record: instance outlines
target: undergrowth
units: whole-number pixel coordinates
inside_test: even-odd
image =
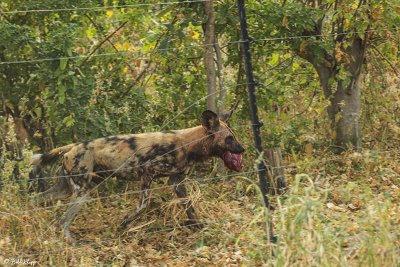
[[[121,236],[116,235],[116,230],[125,213],[137,205],[137,194],[120,194],[137,189],[138,184],[134,183],[121,185],[112,180],[107,187],[99,190],[94,197],[100,197],[86,205],[72,225],[72,230],[80,240],[78,246],[70,246],[63,239],[56,221],[67,208],[67,201],[58,203],[51,207],[37,207],[27,204],[30,196],[20,184],[11,180],[3,180],[0,221],[0,261],[12,258],[27,258],[35,261],[40,266],[167,266],[171,265],[184,266],[388,266],[398,266],[400,261],[400,207],[400,168],[399,151],[366,151],[361,154],[351,152],[338,156],[319,150],[310,155],[300,155],[286,167],[287,190],[284,194],[271,198],[276,210],[271,213],[262,207],[258,192],[255,173],[249,168],[239,175],[221,174],[217,177],[206,177],[202,171],[192,173],[187,182],[191,197],[199,216],[205,225],[203,229],[195,231],[181,225],[185,218],[185,214],[173,193],[163,180],[153,186],[152,204],[145,215],[131,225],[127,233]],[[272,218],[277,244],[268,242],[268,218]]]

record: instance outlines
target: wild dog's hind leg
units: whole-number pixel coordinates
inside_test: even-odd
[[[151,178],[147,176],[143,176],[142,181],[141,191],[139,197],[139,204],[138,208],[134,211],[130,213],[127,214],[124,218],[118,229],[118,232],[121,233],[126,229],[127,225],[140,216],[150,203],[150,193],[149,191],[152,180]]]
[[[65,154],[64,159],[64,167],[69,175],[68,180],[69,186],[72,190],[76,198],[71,207],[65,212],[60,221],[60,225],[62,226],[63,233],[68,243],[75,244],[76,242],[71,233],[69,227],[75,217],[82,207],[91,199],[90,195],[92,187],[91,180],[92,180],[94,163],[93,155],[93,151],[89,149],[78,155],[74,154],[71,155]]]
[[[191,227],[200,228],[201,226],[197,219],[194,208],[193,209],[192,203],[187,197],[187,193],[186,188],[183,181],[184,179],[184,175],[178,175],[174,176],[170,176],[169,181],[168,179],[168,184],[173,186],[175,192],[180,199],[181,197],[181,202],[184,208],[189,219],[186,224]]]

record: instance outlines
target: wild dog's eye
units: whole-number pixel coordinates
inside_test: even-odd
[[[227,136],[225,139],[225,143],[227,144],[231,144],[234,140],[234,137],[232,136]]]

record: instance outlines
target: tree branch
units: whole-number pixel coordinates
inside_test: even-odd
[[[102,31],[101,27],[87,14],[84,15],[90,20],[90,21],[97,30]],[[119,51],[112,41],[111,42],[110,38],[106,39],[106,41],[113,47],[116,52],[120,52]],[[126,61],[124,62],[132,72],[134,71],[133,67]]]
[[[5,13],[4,15],[4,11],[0,8],[0,13],[3,17],[5,20],[11,24],[11,20],[9,18]]]
[[[380,57],[386,61],[395,73],[396,74],[399,79],[400,77],[399,73],[395,65],[393,65],[393,63],[387,58],[385,56],[375,45],[371,44],[371,45],[374,50]]]
[[[298,116],[304,114],[311,106],[314,100],[317,93],[317,89],[315,87],[313,93],[313,94],[311,98],[309,103],[306,108],[305,108],[300,112],[296,114],[294,114],[294,116]]]
[[[125,21],[115,30],[110,34],[95,47],[84,60],[80,65],[79,67],[80,67],[87,62],[90,57],[106,42],[116,33],[124,27],[128,22],[129,21]]]
[[[151,61],[150,59],[145,67],[139,74],[135,79],[131,85],[126,88],[124,92],[119,95],[118,98],[122,98],[126,96],[129,92],[142,78],[150,67],[151,65]]]
[[[121,98],[127,95],[132,88],[138,83],[145,74],[150,67],[151,65],[151,60],[149,60],[146,66],[140,73],[136,78],[135,80],[130,86],[126,88],[124,92],[119,95],[118,98]],[[169,32],[170,27],[167,27],[167,30],[162,33],[157,40],[155,44],[153,49],[156,49],[161,39],[165,34]],[[177,17],[175,16],[169,25],[173,25],[176,21]]]

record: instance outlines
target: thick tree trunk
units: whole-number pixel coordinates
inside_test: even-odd
[[[319,67],[317,70],[324,93],[325,97],[331,102],[327,109],[328,114],[331,124],[332,137],[335,145],[338,152],[344,151],[348,148],[352,148],[358,151],[361,149],[361,137],[360,124],[359,120],[361,111],[360,100],[360,73],[354,73],[349,84],[345,88],[341,80],[337,81],[335,78],[335,73],[324,67]],[[332,87],[332,80],[336,81],[335,91]]]
[[[360,105],[360,76],[356,77],[353,77],[352,81],[347,88],[343,88],[342,82],[340,80],[338,83],[337,89],[332,100],[332,108],[330,116],[331,118],[331,122],[334,123],[334,137],[335,143],[339,150],[342,151],[350,147],[358,151],[361,149],[361,136],[359,122],[360,114],[361,110]]]
[[[204,61],[207,80],[208,95],[207,100],[207,108],[212,111],[217,112],[216,103],[216,73],[214,61],[214,55],[215,33],[215,15],[213,3],[213,0],[204,2],[204,10],[207,17],[207,21],[204,25],[205,40],[205,44]]]
[[[359,36],[355,36],[350,46],[345,50],[349,58],[349,62],[340,64],[345,64],[346,69],[350,75],[350,81],[345,83],[343,80],[338,79],[337,75],[339,71],[337,67],[333,68],[324,65],[309,53],[306,55],[300,55],[314,65],[317,71],[325,97],[330,100],[330,105],[327,109],[328,114],[331,124],[332,136],[338,153],[349,148],[359,151],[361,147],[360,113],[361,113],[360,97],[361,93],[361,70],[365,55],[366,43]],[[330,62],[335,67],[338,63],[333,60],[334,57],[327,58],[325,59]]]

